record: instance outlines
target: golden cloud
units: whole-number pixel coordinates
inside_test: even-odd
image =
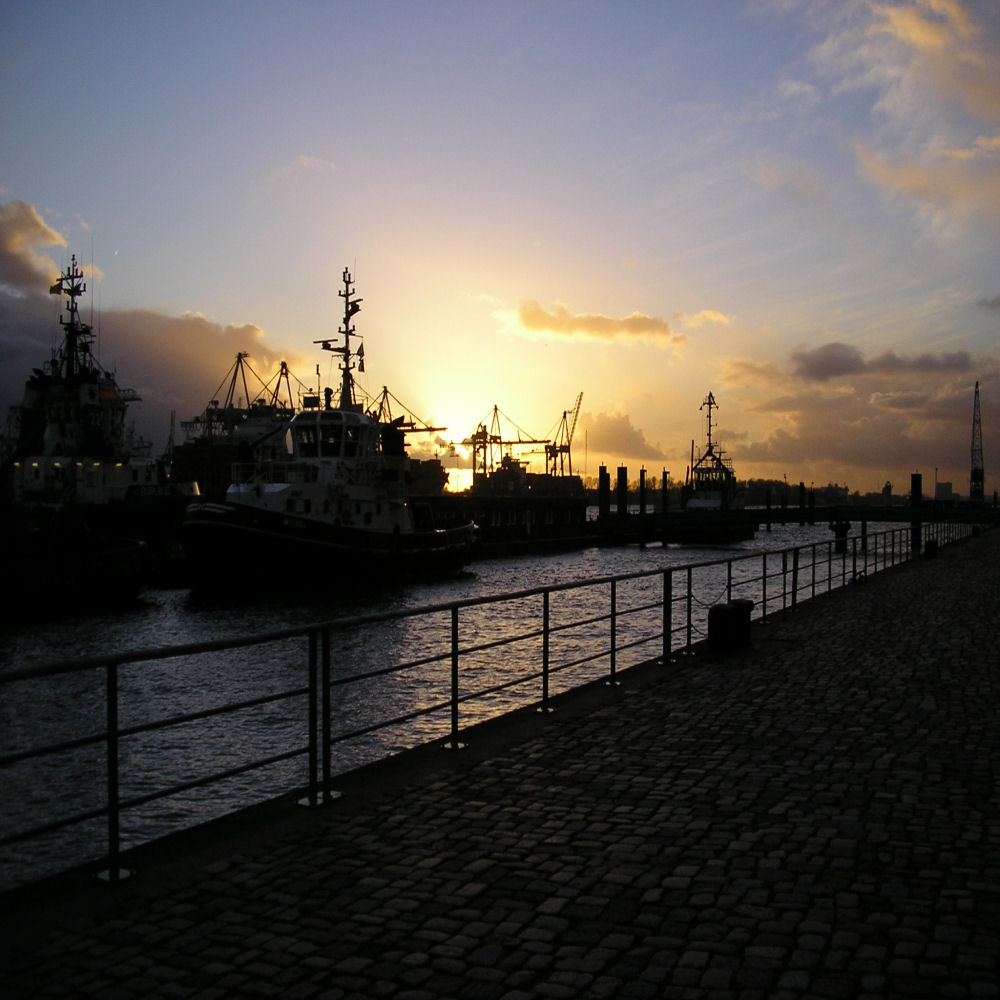
[[[691,315],[681,314],[677,314],[678,320],[686,327],[694,329],[698,329],[709,323],[721,325],[730,325],[732,321],[730,317],[716,310],[710,309],[705,309]]]
[[[888,33],[914,48],[924,52],[939,52],[974,37],[976,30],[962,4],[954,0],[918,0],[916,5],[908,7],[899,6],[873,5],[873,13],[884,20],[872,26],[869,34]]]
[[[868,30],[868,36],[886,35],[903,46],[893,73],[894,87],[902,92],[914,90],[907,104],[924,112],[933,108],[935,103],[963,109],[968,116],[988,124],[988,130],[966,144],[953,144],[943,150],[939,141],[923,139],[924,155],[901,157],[878,153],[866,143],[856,143],[856,151],[861,168],[871,181],[893,193],[913,200],[936,215],[958,216],[965,220],[984,218],[995,227],[1000,225],[1000,172],[996,158],[1000,152],[1000,52],[994,38],[983,40],[983,33],[960,0],[918,0],[906,5],[874,4],[872,10],[875,20]],[[947,124],[954,131],[954,115]]]
[[[636,312],[622,318],[614,318],[598,314],[572,314],[565,304],[555,303],[550,311],[546,311],[534,300],[521,305],[517,311],[518,324],[526,331],[536,333],[545,333],[568,338],[579,337],[607,340],[619,338],[640,338],[677,348],[686,341],[686,337],[671,330],[668,322],[663,319]]]
[[[858,142],[855,146],[860,165],[869,179],[891,193],[913,199],[931,211],[952,213],[968,220],[981,219],[1000,229],[1000,172],[994,163],[989,169],[978,169],[976,164],[965,160],[956,160],[933,162],[891,162],[886,157],[875,152],[864,143]]]
[[[36,247],[66,246],[66,240],[44,221],[33,206],[22,201],[11,201],[0,206],[0,283],[12,289],[44,293],[58,275],[59,269],[48,255],[37,252]]]

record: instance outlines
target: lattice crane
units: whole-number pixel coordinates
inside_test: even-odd
[[[979,381],[975,385],[971,449],[970,496],[970,501],[984,501],[984,466],[981,422]]]
[[[578,395],[573,411],[564,411],[555,439],[552,443],[547,443],[545,447],[547,470],[551,476],[565,475],[567,466],[569,475],[572,475],[571,444],[580,410],[583,395],[582,390]]]

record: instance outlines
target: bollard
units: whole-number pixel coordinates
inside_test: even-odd
[[[709,609],[708,622],[708,646],[711,651],[725,653],[748,647],[750,643],[750,632],[751,618],[754,602],[748,599],[737,599],[728,603],[716,605]]]

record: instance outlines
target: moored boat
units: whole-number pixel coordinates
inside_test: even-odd
[[[299,582],[349,589],[364,583],[455,573],[469,561],[477,533],[472,522],[437,529],[425,511],[410,504],[407,495],[408,460],[400,420],[384,423],[357,402],[353,371],[363,360],[363,345],[352,346],[356,332],[351,320],[361,308],[349,270],[344,269],[340,296],[344,301],[343,323],[337,332],[341,342],[321,341],[322,347],[340,355],[341,381],[339,400],[331,387],[304,406],[288,423],[289,454],[236,465],[224,502],[195,501],[188,506],[182,525],[182,544],[193,566],[195,583],[239,578],[259,584],[272,580],[286,586]]]
[[[78,301],[87,289],[75,256],[49,292],[66,296],[65,311],[59,318],[63,339],[48,361],[28,375],[21,404],[11,406],[0,450],[6,521],[12,537],[30,551],[41,552],[37,540],[59,524],[58,539],[63,561],[94,564],[94,551],[102,547],[119,552],[140,540],[154,556],[167,554],[171,544],[170,530],[190,496],[170,479],[162,463],[152,457],[152,444],[137,435],[127,421],[128,407],[141,399],[134,390],[120,386],[115,375],[104,368],[93,352],[94,332],[81,318]],[[109,574],[114,561],[101,560],[102,588],[114,589]],[[44,553],[54,552],[52,544],[45,544]],[[130,588],[132,561],[127,561]]]
[[[707,441],[705,449],[696,461],[692,441],[692,463],[688,470],[687,480],[681,491],[682,516],[668,519],[665,534],[666,541],[688,544],[725,544],[754,538],[755,528],[752,523],[725,515],[743,505],[739,491],[732,461],[721,446],[713,440],[712,410],[719,406],[710,390],[700,409],[707,410]]]

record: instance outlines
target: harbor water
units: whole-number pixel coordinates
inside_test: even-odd
[[[813,526],[782,526],[731,547],[596,547],[557,554],[477,561],[458,579],[413,586],[396,585],[346,598],[281,588],[281,574],[294,574],[294,567],[263,567],[260,591],[228,588],[224,572],[212,588],[148,590],[135,606],[116,613],[9,627],[0,650],[0,676],[16,668],[132,650],[253,635],[344,617],[410,610],[455,601],[653,570],[832,540],[830,528],[822,521]],[[300,637],[255,646],[123,666],[119,678],[120,726],[140,728],[145,722],[305,686],[307,674],[306,640]],[[121,742],[122,799],[132,799],[267,756],[307,742],[305,694],[246,714],[235,723],[228,714],[169,729],[139,734]],[[104,730],[104,673],[99,670],[8,684],[0,701],[0,755]],[[104,800],[104,747],[96,744],[6,768],[0,836],[102,805]],[[305,785],[304,760],[297,758],[132,808],[122,816],[122,848],[136,845]],[[447,700],[449,663],[437,662],[334,689],[332,714],[340,731],[351,731]],[[416,659],[447,641],[448,617],[442,615],[401,618],[335,634],[332,667],[335,678]],[[32,841],[0,847],[0,890],[103,855],[106,822],[98,818]],[[446,713],[437,713],[334,746],[334,774],[447,735]],[[538,649],[513,646],[477,653],[463,661],[463,694],[503,682],[505,670],[537,668]],[[470,609],[463,621],[463,645],[474,644],[479,636],[523,635],[530,609],[507,601]],[[463,727],[525,704],[525,692],[516,690],[463,704]],[[572,600],[577,620],[607,612],[607,594],[583,589],[553,594],[553,608]],[[606,622],[592,637],[577,629],[552,656],[585,656],[588,642],[606,642]],[[725,599],[725,571],[721,568],[698,599],[704,607]],[[556,683],[552,692],[597,678],[607,667],[597,662]],[[622,589],[623,606],[633,599]]]

